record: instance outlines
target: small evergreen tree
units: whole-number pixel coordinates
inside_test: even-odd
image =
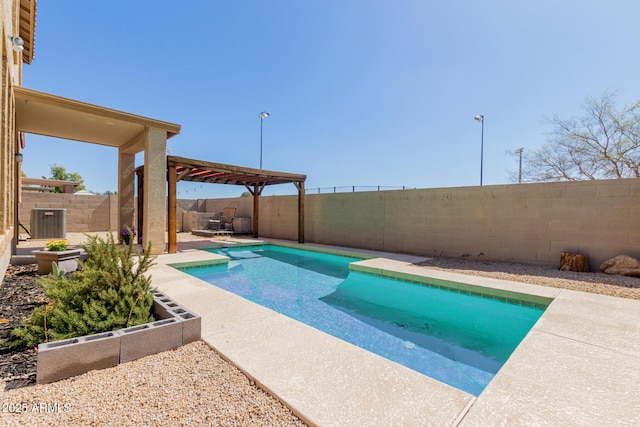
[[[36,308],[29,319],[23,322],[22,326],[12,331],[12,336],[17,339],[4,345],[13,346],[24,344],[31,347],[43,342],[54,341],[114,330],[146,323],[153,321],[152,311],[153,297],[150,278],[143,275],[153,263],[153,258],[149,255],[151,248],[150,244],[145,253],[134,258],[133,242],[124,247],[116,244],[111,233],[106,241],[96,236],[89,236],[89,242],[82,246],[88,255],[87,259],[82,265],[82,270],[73,273],[69,279],[63,276],[50,275],[39,279],[39,284],[45,289],[45,295],[52,300],[49,304]]]

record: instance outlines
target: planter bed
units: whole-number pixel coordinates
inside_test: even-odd
[[[64,340],[40,344],[38,348],[36,382],[40,384],[53,382],[82,374],[95,369],[103,369],[161,352],[173,349],[200,339],[201,327],[201,318],[178,304],[163,294],[154,292],[153,314],[157,321],[118,330]]]

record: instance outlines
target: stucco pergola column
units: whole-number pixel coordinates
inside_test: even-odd
[[[119,150],[118,167],[118,203],[119,207],[118,230],[120,231],[128,227],[134,230],[135,202],[135,154],[125,153]]]
[[[143,248],[147,247],[149,240],[152,244],[150,254],[164,254],[165,246],[166,208],[167,169],[166,148],[167,131],[153,128],[148,128],[144,139],[144,161],[143,230],[141,230],[143,238]]]

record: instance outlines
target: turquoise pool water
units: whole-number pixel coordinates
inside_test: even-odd
[[[184,268],[182,271],[262,305],[445,383],[477,396],[483,390],[544,311],[540,308],[472,295],[356,272],[349,272],[349,263],[360,259],[270,245],[217,250],[216,252],[230,257],[230,263],[213,266]]]

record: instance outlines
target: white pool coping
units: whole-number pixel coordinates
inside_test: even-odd
[[[292,409],[297,415],[310,424],[322,426],[347,425],[369,426],[414,425],[598,425],[617,424],[640,425],[640,369],[638,363],[640,352],[640,301],[446,272],[411,265],[423,258],[317,245],[307,245],[382,257],[359,262],[366,268],[429,277],[510,292],[523,293],[554,300],[492,381],[477,398],[306,325],[172,268],[168,264],[203,261],[218,258],[215,254],[195,249],[159,256],[150,271],[153,286],[202,317],[202,337],[208,344]]]

